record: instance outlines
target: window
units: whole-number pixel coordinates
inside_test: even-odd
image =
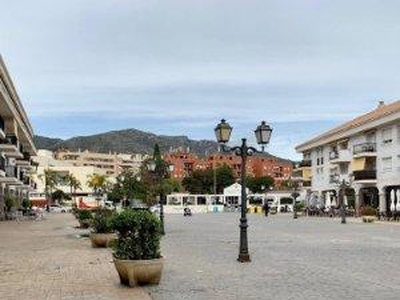
[[[382,159],[382,172],[384,173],[393,171],[392,170],[392,157],[385,157],[383,158]]]
[[[383,129],[382,132],[382,143],[384,144],[388,144],[392,143],[392,129],[391,127],[389,128]]]

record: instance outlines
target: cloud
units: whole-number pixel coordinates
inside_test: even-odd
[[[397,13],[400,8],[398,1],[331,1],[327,0],[277,1],[252,0],[244,2],[237,0],[192,1],[182,0],[85,0],[39,0],[34,2],[15,0],[2,4],[3,15],[0,21],[0,48],[26,109],[39,133],[55,136],[70,136],[79,132],[90,133],[118,128],[134,127],[163,133],[184,134],[198,138],[209,138],[212,127],[224,116],[234,127],[238,136],[246,136],[261,119],[270,122],[276,127],[277,153],[294,155],[292,149],[297,140],[324,129],[320,124],[337,124],[374,108],[380,99],[393,100],[400,94],[398,57],[400,26]]]

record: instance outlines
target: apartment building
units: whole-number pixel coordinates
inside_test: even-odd
[[[106,153],[101,153],[91,152],[87,150],[85,151],[76,151],[76,152],[64,150],[60,150],[55,153],[55,158],[69,163],[74,166],[89,166],[97,168],[103,170],[107,175],[112,176],[116,176],[124,170],[129,169],[138,172],[142,163],[148,156],[141,154],[128,154]]]
[[[164,159],[170,164],[174,165],[174,170],[172,173],[172,177],[181,180],[187,176],[189,176],[196,170],[214,169],[225,164],[231,168],[236,178],[240,178],[241,174],[241,157],[232,154],[218,153],[210,155],[205,158],[200,158],[195,154],[181,151],[183,152],[179,152],[169,153],[164,155]],[[246,169],[246,173],[250,176],[258,177],[265,176],[271,176],[275,181],[278,186],[284,181],[290,179],[293,168],[291,161],[279,159],[271,156],[257,154],[248,158]]]
[[[85,166],[75,165],[68,161],[55,159],[53,152],[46,150],[37,150],[37,156],[33,157],[34,162],[38,165],[37,170],[33,176],[37,184],[37,187],[35,191],[30,193],[30,200],[31,200],[37,203],[41,202],[45,205],[46,203],[44,173],[46,169],[50,169],[56,173],[57,179],[57,184],[55,189],[61,190],[65,193],[75,197],[83,197],[86,199],[89,195],[93,194],[93,190],[88,184],[89,176],[95,174],[106,175],[106,170],[101,168],[97,168],[93,166]],[[73,175],[77,179],[80,184],[80,188],[72,191],[68,181],[69,175]],[[112,184],[116,178],[111,176],[107,178]]]
[[[32,163],[31,156],[36,154],[36,149],[33,140],[33,130],[5,64],[0,55],[0,219],[4,218],[5,212],[5,198],[9,195],[16,197],[18,202],[28,196],[28,191],[34,189],[35,186],[30,177],[30,173],[35,167]]]
[[[370,112],[324,133],[296,147],[297,152],[303,153],[303,160],[296,171],[309,191],[309,201],[323,205],[334,203],[337,197],[340,183],[344,181],[349,187],[346,192],[345,201],[359,212],[360,207],[368,205],[377,208],[381,212],[387,212],[400,207],[400,101],[387,104],[380,100],[378,107]]]

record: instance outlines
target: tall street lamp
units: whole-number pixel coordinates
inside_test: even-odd
[[[162,184],[163,179],[167,178],[174,170],[174,165],[172,164],[168,165],[168,169],[166,169],[164,165],[164,161],[162,161],[162,165],[157,165],[157,161],[155,160],[150,160],[147,165],[148,170],[154,173],[156,177],[158,187],[159,191],[159,197],[160,213],[161,231],[162,235],[165,235],[164,220],[164,209],[163,205],[166,198],[166,196],[163,189]]]
[[[246,176],[246,167],[247,157],[253,155],[253,153],[260,153],[264,152],[264,147],[269,143],[272,132],[272,128],[264,121],[256,128],[255,133],[257,143],[262,146],[262,152],[256,149],[247,145],[247,140],[243,137],[241,146],[231,147],[226,146],[231,136],[232,128],[223,118],[220,123],[214,129],[217,141],[221,144],[221,148],[223,152],[232,152],[236,155],[241,157],[241,204],[240,233],[240,241],[238,261],[241,262],[251,262],[248,248],[247,227],[248,227],[246,214],[247,210]]]

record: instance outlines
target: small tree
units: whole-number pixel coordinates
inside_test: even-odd
[[[71,173],[69,173],[67,177],[67,181],[70,188],[70,193],[71,197],[75,197],[76,191],[79,189],[81,189],[81,182]],[[75,200],[74,202],[76,202]]]
[[[39,176],[39,180],[40,179],[44,182],[45,188],[45,193],[48,204],[49,205],[50,204],[52,200],[51,195],[53,191],[58,184],[58,179],[57,172],[49,168],[48,168],[44,170],[44,173]]]

